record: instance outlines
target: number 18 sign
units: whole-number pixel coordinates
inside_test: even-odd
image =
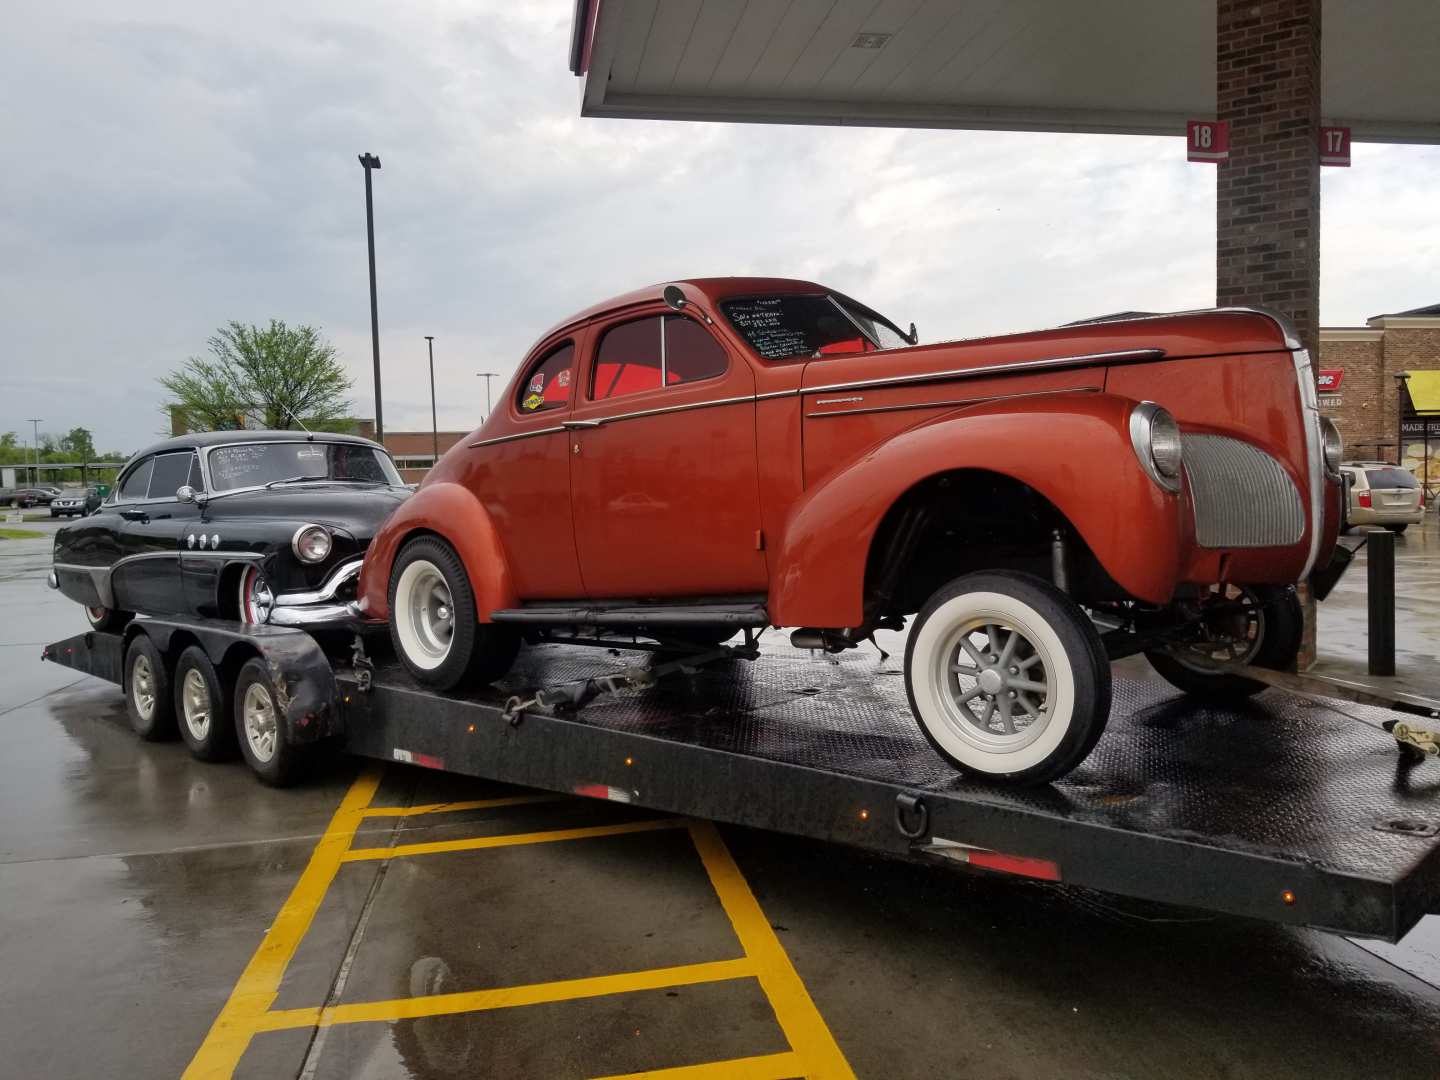
[[[1229,156],[1228,135],[1228,122],[1212,120],[1188,120],[1187,125],[1187,160],[1194,162],[1205,162],[1216,163],[1228,160]]]

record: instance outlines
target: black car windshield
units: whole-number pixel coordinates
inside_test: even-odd
[[[219,493],[239,489],[260,487],[277,482],[307,480],[377,483],[399,486],[402,482],[388,454],[374,447],[352,443],[299,441],[293,442],[259,442],[216,447],[209,452],[207,460],[212,493]]]
[[[833,294],[782,294],[728,300],[721,303],[721,309],[734,327],[762,359],[771,360],[871,352],[905,347],[911,343],[891,322],[872,310],[847,298]]]

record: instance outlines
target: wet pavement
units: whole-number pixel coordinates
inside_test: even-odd
[[[40,645],[83,629],[80,610],[43,586],[47,543],[0,540],[0,716],[6,749],[0,779],[0,1075],[150,1077],[234,1074],[255,1077],[600,1077],[697,1067],[674,1078],[858,1074],[865,1077],[1433,1077],[1440,1045],[1440,940],[1429,918],[1397,947],[1362,946],[1330,935],[1145,905],[1013,878],[969,876],[767,833],[673,821],[615,804],[557,797],[410,769],[335,759],[296,790],[263,789],[240,764],[201,765],[175,743],[143,744],[130,733],[117,688],[38,661]],[[1419,659],[1440,633],[1422,601],[1436,580],[1434,524],[1398,544],[1403,648]],[[1335,617],[1342,618],[1363,572],[1342,585]]]

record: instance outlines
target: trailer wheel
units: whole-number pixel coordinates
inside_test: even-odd
[[[905,679],[911,708],[925,737],[944,758],[962,770],[1016,783],[1039,784],[1064,776],[1087,756],[1103,732],[1111,703],[1110,665],[1094,625],[1069,597],[1041,578],[1017,572],[993,571],[964,575],[937,590],[918,615],[906,646]]]
[[[180,736],[193,756],[202,761],[220,761],[235,756],[235,730],[230,721],[230,702],[223,689],[219,674],[202,648],[193,644],[182,652],[175,668],[175,710]]]
[[[129,622],[133,617],[133,613],[125,611],[119,611],[98,605],[84,607],[87,620],[92,630],[99,632],[118,630]]]
[[[1227,668],[1248,664],[1271,670],[1291,670],[1303,641],[1303,611],[1294,588],[1241,590],[1233,586],[1226,590],[1227,599],[1241,599],[1248,591],[1259,607],[1243,616],[1231,616],[1207,625],[1200,638],[1144,653],[1152,668],[1170,684],[1192,696],[1214,702],[1236,702],[1262,691],[1266,684],[1228,672]]]
[[[434,537],[421,537],[406,544],[394,562],[389,589],[390,631],[396,652],[411,675],[425,685],[446,691],[470,682],[490,683],[502,677],[511,667],[519,649],[519,635],[512,627],[478,623],[473,589],[461,560],[449,545]]]
[[[237,677],[234,698],[234,714],[237,738],[243,758],[258,778],[267,785],[277,787],[291,786],[302,776],[309,757],[309,747],[292,745],[287,739],[285,712],[280,705],[266,663],[257,657],[249,660],[242,666]]]
[[[145,741],[160,741],[173,738],[175,731],[175,721],[169,674],[162,655],[147,635],[142,632],[135,635],[127,648],[125,656],[124,681],[127,712],[132,728]]]

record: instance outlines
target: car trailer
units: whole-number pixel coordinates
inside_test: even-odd
[[[909,712],[898,663],[876,650],[817,656],[763,641],[751,663],[731,658],[655,680],[658,663],[642,653],[553,643],[529,645],[504,683],[465,695],[436,693],[415,685],[398,663],[325,650],[302,630],[209,621],[138,618],[118,633],[87,632],[46,647],[44,659],[121,684],[124,650],[136,634],[147,635],[171,665],[183,647],[199,644],[222,673],[259,655],[277,683],[287,740],[329,742],[352,754],[851,845],[892,856],[1009,874],[1154,902],[1394,941],[1440,905],[1440,771],[1386,733],[1400,713],[1273,689],[1240,706],[1211,707],[1179,694],[1122,661],[1115,669],[1112,718],[1094,753],[1068,777],[1043,787],[1022,789],[960,776],[928,746]],[[610,688],[575,711],[548,715],[543,700],[582,700]]]

